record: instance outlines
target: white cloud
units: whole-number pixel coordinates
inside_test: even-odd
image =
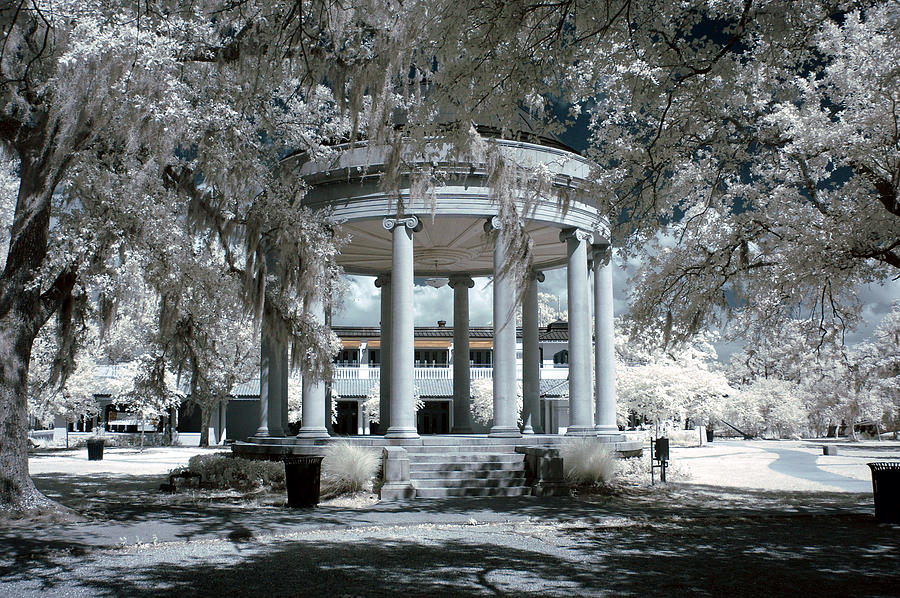
[[[374,277],[358,276],[347,276],[347,293],[345,297],[343,310],[334,316],[335,325],[362,326],[378,326],[380,322],[380,290],[374,286]],[[846,336],[847,344],[855,344],[868,338],[872,331],[890,310],[892,302],[900,300],[900,281],[896,280],[881,284],[863,285],[858,291],[862,306],[860,327]],[[422,285],[414,288],[415,326],[435,326],[438,320],[446,320],[448,326],[453,326],[453,291],[448,285],[438,288]],[[613,282],[614,286],[614,309],[616,317],[627,314],[629,308],[628,297],[628,282],[642,265],[642,259],[633,257],[623,262],[620,256],[614,254]],[[475,286],[469,291],[470,326],[492,326],[492,285],[490,277],[474,278]],[[566,268],[544,271],[546,282],[539,284],[539,291],[551,294],[559,298],[560,309],[567,310],[567,291]],[[742,341],[722,342],[715,344],[721,362],[728,362],[731,354],[741,349]]]
[[[900,299],[900,280],[892,280],[883,284],[873,283],[861,286],[857,291],[858,296],[862,304],[860,316],[860,323],[857,329],[847,335],[845,339],[846,344],[852,345],[867,340],[873,330],[881,321],[887,313],[891,311],[892,304]]]
[[[345,277],[347,285],[347,291],[343,299],[343,305],[341,311],[333,315],[333,322],[337,325],[362,326],[378,326],[380,322],[380,290],[374,286],[375,277],[349,276]]]
[[[333,317],[337,325],[378,326],[380,321],[380,290],[374,286],[374,277],[347,275],[347,289],[343,309]],[[453,325],[453,290],[448,285],[438,288],[425,285],[417,285],[414,290],[415,326],[435,326],[438,320],[446,320],[449,327]],[[470,326],[492,326],[493,285],[490,277],[473,278],[475,285],[469,292]],[[627,269],[623,269],[619,258],[615,255],[613,275],[615,315],[622,315],[628,312],[627,289],[627,280],[640,264],[635,259],[628,262]],[[539,292],[549,293],[559,298],[560,310],[567,310],[567,268],[544,271],[545,281],[539,284]]]

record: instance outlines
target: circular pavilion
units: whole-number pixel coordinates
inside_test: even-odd
[[[493,364],[494,420],[488,436],[510,438],[541,432],[539,416],[539,378],[537,282],[543,280],[542,270],[566,266],[569,313],[569,435],[618,437],[614,373],[612,272],[608,224],[588,195],[590,163],[558,140],[532,134],[516,139],[502,138],[496,129],[485,127],[478,131],[505,161],[544,172],[545,193],[537,198],[526,188],[512,193],[522,219],[520,230],[533,242],[533,260],[524,281],[515,282],[506,263],[507,235],[486,162],[456,158],[450,149],[434,143],[424,152],[411,150],[401,157],[406,167],[389,192],[381,179],[393,157],[389,147],[360,142],[336,146],[331,159],[314,161],[303,155],[288,156],[283,164],[310,186],[303,204],[314,209],[327,209],[351,239],[337,260],[348,274],[374,275],[381,292],[381,433],[388,439],[418,439],[415,420],[413,293],[415,277],[446,277],[454,291],[453,347],[457,354],[469,355],[469,322],[468,293],[474,276],[493,276]],[[263,338],[260,401],[260,425],[254,438],[259,440],[286,435],[286,357]],[[302,425],[297,440],[327,438],[325,384],[303,382]],[[471,433],[469,359],[453,360],[453,434]],[[522,310],[523,427],[517,425],[516,388],[516,313],[520,299]],[[452,175],[417,199],[413,172],[417,167],[436,167]],[[322,306],[309,308],[325,321]],[[592,333],[597,343],[592,352]]]

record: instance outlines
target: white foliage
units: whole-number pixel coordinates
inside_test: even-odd
[[[381,393],[380,386],[380,380],[374,382],[368,393],[365,401],[363,407],[368,415],[370,422],[376,423],[380,423],[380,397]],[[421,396],[419,386],[414,384],[414,400],[415,410],[418,411],[424,407],[424,402]]]
[[[567,442],[560,447],[560,455],[563,459],[564,474],[568,482],[576,486],[594,485],[611,482],[616,472],[616,456],[607,443],[601,442],[595,439],[580,439]]]
[[[494,405],[493,380],[489,379],[479,379],[472,382],[471,386],[472,414],[475,420],[484,425],[491,425],[493,421]],[[521,427],[522,423],[521,417],[523,406],[523,394],[521,380],[516,385],[516,406],[517,422]]]
[[[379,452],[370,448],[357,446],[345,441],[337,441],[329,444],[325,449],[325,457],[322,463],[325,492],[330,495],[337,495],[358,492],[370,485],[380,465]]]

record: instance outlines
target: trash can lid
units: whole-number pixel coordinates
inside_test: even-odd
[[[878,471],[885,471],[896,470],[900,471],[900,462],[872,462],[867,464],[873,472]]]
[[[294,465],[299,465],[319,463],[325,457],[320,455],[313,455],[309,456],[289,456],[284,458],[283,460],[285,464]]]

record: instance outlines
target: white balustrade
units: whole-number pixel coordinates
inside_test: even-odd
[[[376,365],[370,366],[335,366],[334,371],[334,380],[346,380],[367,379],[376,380],[380,379],[380,367]],[[452,367],[414,367],[414,377],[418,380],[452,380]],[[487,366],[482,367],[472,366],[469,368],[470,380],[493,379],[493,367]],[[565,379],[568,374],[568,368],[543,368],[541,372],[541,377],[547,379]],[[517,376],[521,379],[521,366],[517,366]]]

